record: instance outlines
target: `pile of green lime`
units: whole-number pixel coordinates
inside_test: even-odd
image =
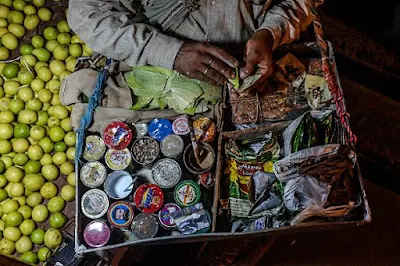
[[[75,70],[77,57],[92,55],[92,50],[76,35],[72,33],[66,20],[59,20],[55,27],[48,27],[43,30],[43,35],[36,35],[31,38],[30,43],[22,43],[22,38],[43,23],[53,19],[53,11],[46,7],[46,0],[0,0],[0,219],[0,254],[11,255],[18,253],[20,260],[30,263],[45,261],[51,256],[52,252],[62,241],[61,229],[67,224],[67,217],[63,212],[67,202],[75,201],[75,183],[74,160],[76,136],[71,127],[70,114],[72,107],[62,105],[59,98],[59,91],[62,80]],[[21,56],[18,61],[8,60],[15,49]],[[61,177],[65,185],[57,187],[56,183]],[[33,248],[40,245],[40,249]]]

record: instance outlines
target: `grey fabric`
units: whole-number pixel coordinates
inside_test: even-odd
[[[274,47],[296,40],[311,21],[311,17],[306,6],[307,2],[318,5],[324,0],[283,0],[277,5],[272,6],[272,0],[130,0],[69,0],[68,21],[72,29],[96,52],[120,61],[124,61],[131,66],[154,65],[172,69],[175,58],[185,39],[214,43],[242,43],[248,40],[255,31],[262,29],[270,30],[274,37]]]

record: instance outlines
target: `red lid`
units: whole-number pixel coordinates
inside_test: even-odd
[[[105,128],[103,132],[103,138],[105,143],[108,147],[116,150],[120,150],[126,148],[130,143],[133,137],[132,131],[128,126],[128,125],[122,122],[118,121],[113,121],[115,122],[110,122]]]
[[[164,202],[164,196],[163,192],[160,187],[154,184],[149,184],[148,183],[140,185],[134,194],[134,200],[136,208],[140,210],[145,213],[153,213],[159,210],[162,206]]]

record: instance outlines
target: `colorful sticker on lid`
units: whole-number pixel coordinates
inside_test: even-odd
[[[108,214],[108,218],[111,224],[112,224],[116,227],[121,228],[128,227],[132,221],[133,217],[133,209],[125,202],[115,202],[109,209]]]
[[[114,149],[122,149],[126,148],[129,144],[132,138],[132,132],[130,128],[124,123],[120,122],[113,122],[109,124],[108,124],[104,131],[104,140],[107,146]]]
[[[102,191],[98,189],[92,189],[88,191],[82,196],[81,208],[82,207],[83,212],[88,218],[95,219],[100,217],[104,215],[109,205],[109,202],[106,194]]]
[[[215,139],[216,133],[216,126],[214,122],[210,119],[206,117],[201,117],[203,118],[196,119],[193,123],[194,132],[196,140],[198,141],[211,142]]]
[[[131,155],[128,149],[126,148],[122,150],[119,150],[109,149],[106,154],[106,162],[109,168],[113,170],[123,170],[127,168],[131,162]]]
[[[83,158],[89,161],[94,161],[100,159],[104,154],[106,150],[106,149],[104,141],[98,136],[92,135],[91,136],[87,136],[85,141],[86,143]]]
[[[164,200],[164,196],[162,191],[161,188],[156,185],[152,184],[142,184],[136,191],[134,197],[136,207],[145,213],[153,213],[160,209],[163,204]]]
[[[172,127],[174,134],[179,135],[187,135],[190,131],[189,125],[188,123],[188,119],[186,118],[178,118],[173,122]]]
[[[171,122],[167,119],[153,119],[150,123],[148,127],[149,133],[150,136],[155,139],[159,141],[161,141],[167,136],[171,134],[172,134],[172,126]]]
[[[161,224],[165,227],[170,228],[174,228],[175,226],[175,222],[171,214],[176,211],[181,210],[181,208],[177,205],[173,203],[168,203],[164,205],[164,207],[160,210],[159,215],[159,219]]]
[[[197,184],[192,181],[182,181],[182,183],[176,187],[174,195],[177,203],[182,206],[189,206],[194,204],[198,202],[200,198],[200,189]]]

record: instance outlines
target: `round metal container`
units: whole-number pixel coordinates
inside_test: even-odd
[[[111,235],[111,231],[109,227],[106,223],[106,222],[100,220],[96,220],[91,222],[85,227],[83,235],[85,242],[91,247],[97,248],[106,245],[109,240]]]
[[[183,158],[184,164],[189,171],[194,174],[199,175],[210,171],[213,166],[214,165],[216,156],[214,150],[210,144],[204,142],[200,142],[199,145],[201,145],[203,149],[207,152],[207,156],[206,157],[203,161],[203,165],[198,165],[194,156],[193,146],[190,144],[186,147],[184,153]]]
[[[164,200],[164,194],[160,187],[154,184],[150,184],[146,183],[138,187],[134,194],[134,201],[136,208],[145,213],[153,213],[157,211],[163,206]]]
[[[162,154],[166,157],[172,158],[176,158],[177,157],[183,152],[184,146],[184,142],[182,138],[180,136],[171,134],[171,135],[166,136],[162,141],[160,145]]]
[[[137,163],[144,166],[148,165],[154,162],[157,158],[159,154],[160,150],[160,148],[158,142],[152,138],[148,137],[145,137],[138,139],[133,143],[131,151],[133,160]]]
[[[126,148],[131,142],[133,138],[133,134],[131,129],[128,126],[128,125],[120,121],[116,120],[105,124],[103,127],[102,133],[102,137],[105,143],[108,147],[113,149],[120,150]]]
[[[119,150],[110,149],[106,152],[105,157],[105,161],[108,167],[112,170],[116,171],[121,170],[125,170],[130,164],[132,160],[132,157],[130,152],[126,147],[125,149]]]
[[[130,225],[132,221],[134,216],[134,212],[132,207],[128,202],[122,201],[117,201],[112,204],[109,208],[107,213],[107,217],[110,224],[117,228],[128,228]]]
[[[152,176],[157,185],[162,188],[167,189],[174,187],[179,181],[181,177],[182,173],[181,169],[179,165],[175,160],[166,158],[160,160],[155,163],[152,169]]]
[[[182,207],[187,207],[195,204],[199,202],[201,197],[201,192],[200,188],[194,181],[190,180],[184,180],[179,183],[175,188],[174,193],[174,199],[177,204]]]
[[[185,135],[189,134],[190,130],[188,122],[188,119],[184,117],[180,117],[180,118],[175,119],[172,125],[172,127],[174,134],[179,135]]]
[[[107,176],[107,178],[104,183],[104,190],[110,198],[120,200],[118,199],[123,199],[127,197],[131,194],[133,187],[134,184],[132,183],[133,179],[131,175],[128,172],[124,171],[114,171]]]
[[[174,203],[166,203],[163,207],[159,212],[158,217],[160,224],[164,229],[169,229],[167,230],[174,229],[176,226],[175,222],[171,215],[171,213],[182,209],[176,204]]]
[[[107,173],[106,167],[98,161],[93,161],[95,162],[89,162],[83,165],[80,172],[80,179],[83,184],[87,187],[91,188],[95,188],[98,187],[103,184],[104,180],[106,179]]]
[[[109,205],[109,201],[107,195],[102,191],[98,189],[92,189],[83,194],[81,201],[81,208],[84,215],[91,219],[97,219],[101,217],[107,212]]]
[[[157,235],[158,229],[159,226],[156,218],[152,215],[145,213],[141,213],[135,217],[132,222],[131,229],[134,235],[139,239],[146,239],[153,238]]]
[[[94,135],[90,135],[85,138],[85,146],[83,154],[83,158],[88,161],[97,161],[104,156],[104,154],[106,151],[106,146],[103,140],[98,136]]]

